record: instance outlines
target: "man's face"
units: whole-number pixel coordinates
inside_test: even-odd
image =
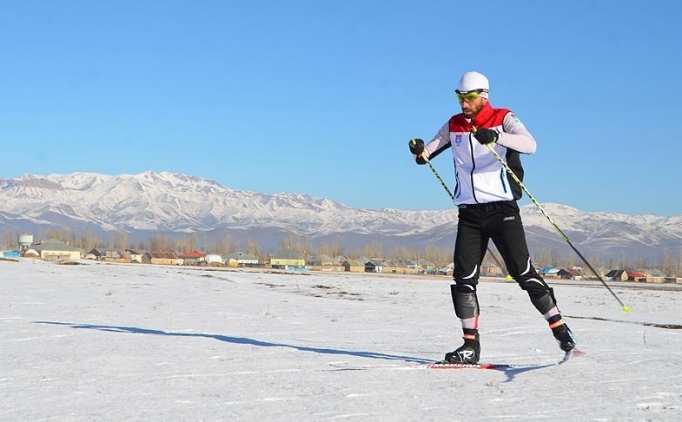
[[[481,96],[479,90],[474,91],[464,92],[456,92],[457,97],[461,107],[463,115],[468,118],[473,118],[483,107],[486,103],[487,99]]]

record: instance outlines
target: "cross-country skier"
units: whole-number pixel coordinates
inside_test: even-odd
[[[456,186],[454,192],[454,202],[459,209],[457,232],[454,253],[454,283],[450,287],[456,315],[462,323],[464,345],[444,356],[448,363],[477,363],[480,357],[479,322],[479,305],[476,291],[482,262],[491,238],[500,253],[510,274],[523,290],[527,292],[532,303],[547,321],[562,350],[567,353],[576,347],[576,343],[557,306],[552,290],[533,267],[527,245],[517,200],[521,198],[522,188],[507,174],[505,169],[488,147],[494,148],[518,177],[523,181],[523,171],[519,154],[533,154],[536,150],[536,141],[521,122],[509,109],[494,109],[488,101],[489,80],[479,72],[467,72],[461,78],[455,92],[462,111],[448,120],[427,145],[420,139],[409,140],[409,149],[415,155],[417,164],[423,164],[451,147],[455,168]]]

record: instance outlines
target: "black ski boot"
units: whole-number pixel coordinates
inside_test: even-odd
[[[573,336],[571,331],[560,315],[556,315],[549,319],[548,322],[555,338],[559,343],[561,350],[568,353],[569,352],[576,348],[576,342]]]
[[[475,333],[475,340],[466,339],[462,346],[452,352],[446,353],[444,361],[448,363],[457,364],[477,364],[480,358],[480,342],[478,333]]]

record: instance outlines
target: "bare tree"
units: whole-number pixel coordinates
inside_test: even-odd
[[[403,246],[396,246],[389,252],[388,257],[392,259],[402,259],[408,256],[409,256],[409,251]]]
[[[45,235],[47,239],[57,240],[65,243],[69,245],[75,245],[75,236],[74,231],[67,227],[63,227],[59,229],[50,230],[46,230]]]
[[[236,249],[236,245],[232,237],[229,234],[224,236],[221,242],[217,245],[215,249],[216,253],[223,255],[233,253]]]
[[[331,249],[329,245],[325,243],[319,243],[316,249],[316,252],[318,256],[322,255],[331,256]]]
[[[307,238],[301,236],[297,236],[295,242],[294,249],[298,256],[307,258],[313,253],[312,248]]]
[[[246,252],[251,255],[255,256],[259,256],[261,253],[260,248],[256,240],[252,238],[248,238],[246,241]]]
[[[79,246],[85,251],[90,251],[94,248],[98,246],[102,245],[102,240],[90,231],[86,230],[80,234]]]
[[[331,256],[338,256],[343,255],[343,250],[340,246],[338,240],[339,239],[334,239],[331,246],[330,247],[330,252]]]
[[[676,265],[677,265],[675,257],[665,252],[662,256],[658,265],[662,272],[667,276],[674,276],[676,272]]]
[[[5,228],[3,228],[2,233],[2,240],[0,240],[0,248],[12,248],[13,244],[15,244],[16,240],[14,239],[18,239],[16,235],[14,234],[9,230]]]
[[[551,263],[550,258],[550,254],[547,248],[542,248],[540,251],[540,255],[536,261],[541,264],[546,265]]]
[[[185,237],[188,244],[187,243],[188,248],[187,251],[198,251],[200,248],[200,236],[197,232],[189,234]]]
[[[643,268],[647,268],[648,264],[647,260],[645,257],[637,256],[635,258],[635,262],[636,268],[643,269]]]
[[[383,246],[379,241],[374,241],[370,244],[365,246],[362,251],[362,255],[370,259],[374,258],[378,258],[383,256]]]
[[[279,246],[279,252],[285,257],[290,258],[294,258],[295,250],[297,243],[296,237],[292,235],[288,235],[280,241]]]
[[[449,248],[439,248],[431,245],[427,245],[425,249],[424,254],[424,258],[429,262],[437,264],[439,266],[444,266],[452,262],[452,250]]]
[[[630,263],[628,259],[625,255],[624,251],[621,251],[620,255],[620,259],[619,266],[620,264],[620,269],[625,269],[630,267]]]
[[[127,233],[124,231],[115,232],[110,234],[109,239],[109,245],[111,245],[113,249],[118,250],[122,250],[126,249],[127,245]]]
[[[169,249],[170,244],[167,239],[163,234],[156,234],[149,239],[146,249],[149,251],[154,252],[166,250],[170,250]]]
[[[176,250],[185,252],[198,250],[199,246],[199,235],[196,233],[185,234],[182,238],[177,239],[173,242],[175,251]]]

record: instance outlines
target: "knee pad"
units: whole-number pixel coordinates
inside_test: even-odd
[[[451,292],[456,316],[461,319],[465,319],[477,317],[480,314],[478,301],[475,287],[464,285],[466,286],[451,285]]]
[[[530,299],[533,304],[540,313],[544,315],[554,307],[556,306],[556,304],[552,297],[552,295],[548,292],[541,295],[533,295],[529,292]]]
[[[554,296],[553,288],[549,287],[545,282],[535,278],[530,278],[519,283],[520,287],[527,292],[532,303],[540,313],[544,314],[554,307],[556,303]]]

